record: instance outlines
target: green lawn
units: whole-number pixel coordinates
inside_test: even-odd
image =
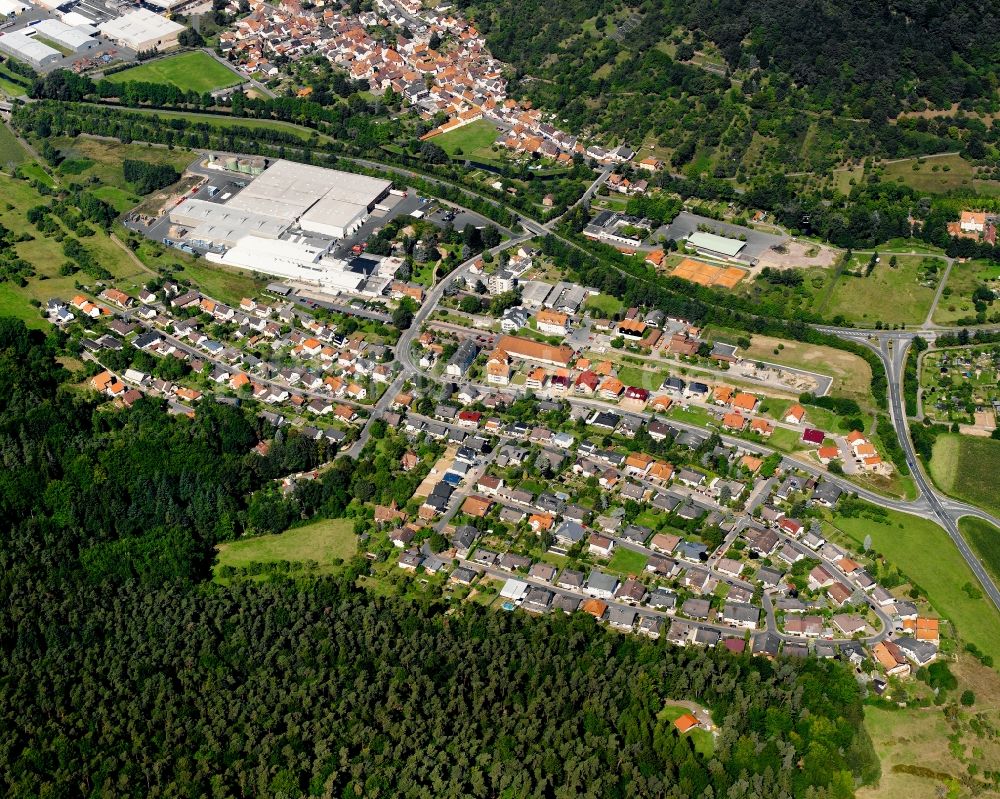
[[[598,310],[603,311],[605,318],[611,318],[623,308],[623,302],[617,298],[610,295],[602,294],[588,296],[584,304],[585,310]]]
[[[990,523],[974,517],[964,517],[958,522],[959,529],[986,569],[994,579],[1000,581],[1000,531]]]
[[[265,563],[281,561],[302,562],[311,560],[319,563],[321,571],[327,572],[332,571],[337,560],[345,560],[353,556],[357,548],[357,539],[353,532],[353,523],[346,518],[318,521],[277,534],[254,537],[220,544],[218,548],[216,569],[221,566],[244,567],[252,563]]]
[[[858,548],[869,534],[874,548],[925,592],[936,611],[953,622],[960,637],[1000,661],[1000,641],[995,634],[1000,621],[1000,612],[982,597],[977,580],[944,530],[932,521],[887,509],[884,521],[861,517],[834,516],[832,526],[843,533]],[[963,589],[967,586],[973,589],[972,596]]]
[[[19,167],[18,172],[26,177],[39,182],[53,188],[57,185],[55,181],[37,162],[24,163]]]
[[[711,732],[700,727],[692,730],[686,735],[692,739],[695,750],[704,757],[710,758],[714,751],[714,739]],[[657,718],[672,722],[691,711],[686,707],[678,705],[667,704],[659,714]]]
[[[240,83],[242,79],[238,74],[204,52],[197,51],[179,54],[151,61],[111,75],[107,79],[114,83],[137,82],[171,84],[185,91],[207,92]]]
[[[432,141],[439,146],[451,157],[457,160],[469,159],[490,162],[495,162],[501,160],[497,153],[493,152],[491,148],[498,134],[496,127],[487,120],[478,120],[460,128],[434,137]]]
[[[649,558],[644,554],[627,548],[621,545],[617,545],[614,550],[612,557],[608,565],[608,569],[623,575],[641,575]]]
[[[897,256],[898,266],[894,269],[889,266],[889,257],[884,255],[869,277],[855,277],[845,274],[838,280],[824,309],[824,315],[829,318],[840,316],[862,325],[873,325],[880,320],[883,324],[920,323],[924,321],[932,303],[936,289],[918,283],[918,273],[921,266],[922,256]],[[866,263],[870,256],[856,256],[856,259]]]
[[[231,305],[238,305],[241,299],[259,293],[269,281],[264,277],[255,277],[252,273],[208,263],[202,259],[188,258],[184,264],[183,270],[179,274],[192,280],[205,292],[214,298]]]
[[[1000,442],[992,439],[952,434],[938,436],[935,443],[930,464],[930,473],[936,484],[945,492],[995,514],[1000,513],[1000,502],[997,497],[1000,490]]]
[[[118,213],[123,213],[134,207],[141,201],[141,197],[131,193],[126,190],[113,186],[103,186],[92,191],[94,195],[113,206]]]
[[[21,145],[6,124],[0,124],[0,169],[10,173],[19,165],[25,162],[28,158],[28,154]]]
[[[10,97],[18,97],[27,94],[28,89],[15,82],[3,77],[0,77],[0,92],[1,92]]]
[[[665,369],[660,371],[653,371],[633,366],[625,366],[618,368],[618,377],[625,385],[643,388],[652,391],[657,391],[662,384],[664,379],[669,375],[669,371]]]

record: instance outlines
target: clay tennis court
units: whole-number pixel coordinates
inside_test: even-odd
[[[676,266],[671,275],[705,286],[712,287],[734,288],[748,273],[747,271],[736,267],[724,267],[712,265],[691,259],[685,258]]]

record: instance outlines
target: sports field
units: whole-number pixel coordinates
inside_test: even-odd
[[[935,483],[946,493],[996,514],[1000,514],[1000,441],[986,438],[949,434],[939,436],[935,443],[930,464],[930,472]]]
[[[315,522],[277,534],[254,537],[220,544],[218,548],[217,566],[245,567],[252,563],[271,563],[280,561],[299,562],[316,561],[321,572],[332,571],[336,561],[349,559],[356,551],[357,539],[353,532],[353,523],[347,519],[329,519]]]
[[[749,273],[747,271],[736,267],[725,267],[712,265],[692,259],[684,258],[670,274],[676,277],[705,286],[711,286],[732,289]]]
[[[170,84],[186,91],[208,92],[240,83],[242,79],[238,74],[204,52],[199,51],[179,54],[141,64],[137,66],[108,76],[107,80],[115,83],[138,82]]]

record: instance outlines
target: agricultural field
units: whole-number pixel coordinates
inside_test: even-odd
[[[357,539],[353,532],[353,523],[346,519],[329,519],[315,522],[277,534],[247,538],[219,544],[215,569],[217,575],[221,566],[246,567],[253,563],[272,563],[283,561],[294,563],[316,562],[320,573],[332,572],[339,561],[344,561],[353,556],[357,548]]]
[[[868,516],[847,516],[840,513],[834,514],[830,523],[823,525],[827,535],[855,549],[860,549],[867,536],[871,536],[872,548],[923,592],[936,612],[951,621],[962,641],[975,644],[980,650],[1000,663],[1000,642],[995,633],[1000,621],[1000,612],[984,598],[977,580],[943,529],[933,521],[886,509]]]
[[[108,76],[108,80],[114,83],[137,82],[168,84],[173,85],[182,90],[202,93],[237,84],[242,80],[238,74],[204,52],[197,51],[184,53],[150,61]]]
[[[985,521],[971,516],[960,519],[958,523],[959,529],[986,569],[995,580],[1000,580],[1000,529]]]
[[[1000,266],[985,260],[973,260],[963,263],[957,262],[953,264],[939,302],[934,312],[933,320],[936,324],[947,325],[966,325],[1000,321],[1000,308],[989,293],[1000,291]],[[981,294],[975,297],[978,288]]]
[[[942,491],[994,514],[1000,514],[1000,442],[992,439],[952,434],[939,435],[934,445],[929,470],[934,481]]]
[[[856,277],[844,272],[831,291],[823,309],[823,316],[832,319],[842,317],[859,325],[872,326],[879,322],[885,325],[922,323],[930,310],[945,264],[943,260],[925,257],[900,255],[896,256],[884,255],[868,277]],[[870,255],[855,255],[847,268],[864,274]],[[891,257],[896,257],[897,266],[893,268],[890,264]]]
[[[18,255],[33,265],[36,273],[23,288],[10,283],[0,283],[0,313],[18,317],[35,327],[43,327],[47,324],[41,317],[37,308],[31,304],[32,299],[41,303],[53,297],[69,298],[76,293],[77,282],[85,283],[90,279],[83,273],[64,276],[59,275],[59,267],[67,260],[62,250],[62,245],[53,237],[42,235],[26,218],[27,211],[34,206],[47,204],[48,200],[41,195],[25,181],[0,175],[0,223],[16,234],[27,233],[32,236],[32,240],[16,243],[15,248]],[[81,241],[94,255],[97,261],[114,275],[117,285],[125,291],[136,291],[153,275],[107,235],[99,231]]]
[[[491,148],[498,134],[496,127],[487,120],[478,120],[455,130],[434,137],[431,141],[438,145],[452,158],[459,161],[467,159],[476,160],[491,163],[502,160]]]
[[[1000,195],[1000,182],[976,179],[974,166],[957,154],[905,159],[881,165],[883,181],[901,183],[922,192],[931,193],[943,193],[957,189],[971,190],[980,195]]]
[[[991,406],[993,401],[1000,401],[1000,344],[929,351],[924,353],[921,363],[920,383],[923,413],[936,421],[975,424],[988,430],[995,426],[995,417]]]

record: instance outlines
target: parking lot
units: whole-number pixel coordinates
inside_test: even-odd
[[[682,211],[669,225],[662,226],[653,233],[653,238],[663,237],[680,241],[699,229],[699,226],[705,226],[714,233],[731,238],[747,237],[745,246],[735,260],[749,264],[758,259],[776,245],[787,243],[789,238],[761,232],[747,227],[743,227]]]

